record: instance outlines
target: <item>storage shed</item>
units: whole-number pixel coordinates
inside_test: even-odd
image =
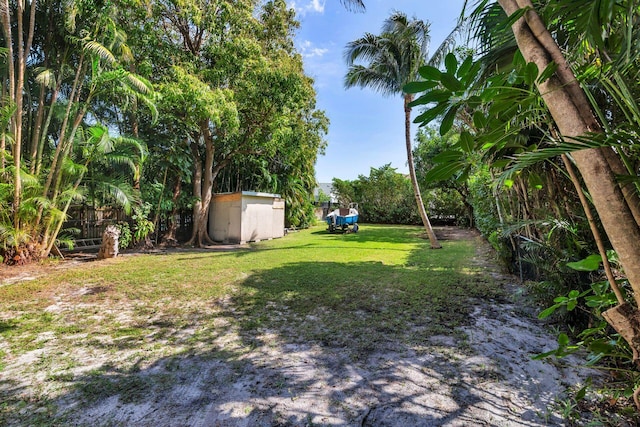
[[[284,200],[277,194],[262,193],[258,192],[242,191],[243,192],[214,194],[211,201],[209,219],[209,235],[216,241],[226,243],[244,243],[283,237],[284,233],[285,205]]]

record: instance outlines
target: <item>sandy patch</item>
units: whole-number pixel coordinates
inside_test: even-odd
[[[235,314],[227,299],[212,308],[220,314],[214,323],[195,318],[187,325],[173,326],[172,319],[148,319],[149,332],[142,341],[130,341],[127,335],[113,339],[99,336],[69,335],[65,340],[95,341],[72,354],[60,354],[62,347],[51,334],[39,336],[45,347],[9,360],[1,373],[0,392],[24,401],[20,415],[8,418],[10,424],[19,425],[35,413],[38,421],[68,425],[107,426],[331,426],[537,426],[563,425],[563,421],[553,408],[568,387],[579,386],[594,371],[569,367],[567,362],[533,361],[530,356],[553,348],[556,339],[532,314],[513,301],[474,300],[470,324],[451,336],[438,335],[419,345],[408,339],[394,338],[364,357],[332,343],[297,343],[284,338],[278,331],[258,328],[258,336],[246,337],[235,326]],[[62,295],[46,311],[66,316],[73,311],[75,298],[98,290],[88,287],[72,295]],[[135,307],[130,302],[118,307],[116,318],[108,318],[109,313],[97,313],[124,326],[141,320],[135,318]],[[211,329],[197,345],[185,345],[206,328]],[[512,278],[499,276],[506,286],[514,286]],[[495,270],[480,257],[475,261]],[[315,322],[312,315],[301,322]],[[579,366],[581,361],[574,359],[570,365]]]

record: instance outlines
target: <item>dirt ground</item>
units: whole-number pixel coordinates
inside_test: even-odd
[[[446,426],[538,426],[565,425],[558,406],[568,387],[580,387],[594,371],[569,366],[581,366],[580,360],[536,361],[531,356],[554,348],[555,338],[535,316],[535,310],[522,306],[523,296],[513,277],[502,274],[492,262],[487,244],[470,231],[450,228],[437,230],[441,239],[475,239],[478,254],[471,262],[484,268],[507,288],[512,296],[509,301],[475,300],[471,323],[450,336],[434,336],[419,347],[400,340],[385,343],[365,358],[359,359],[343,349],[321,344],[300,344],[282,340],[275,330],[262,329],[251,351],[240,351],[243,342],[232,322],[233,310],[220,301],[219,326],[227,326],[204,351],[155,359],[154,363],[124,372],[114,369],[109,375],[120,384],[131,384],[127,392],[112,393],[92,401],[79,402],[73,393],[60,393],[41,409],[26,405],[24,411],[39,411],[55,424],[90,426],[104,425],[141,426]],[[0,388],[11,377],[13,387],[26,396],[44,392],[43,373],[35,371],[25,376],[25,366],[57,350],[51,347],[28,353],[8,363],[0,374]],[[55,268],[73,268],[81,262],[76,260],[53,266],[0,271],[2,283],[27,280]],[[100,384],[89,380],[91,369],[108,361],[117,364],[106,349],[104,353],[86,354],[85,364],[75,369],[74,378],[93,387]],[[136,356],[136,349],[120,348],[117,358],[122,360]],[[64,312],[64,302],[59,302],[46,309],[50,312]],[[186,340],[190,332],[182,330]]]

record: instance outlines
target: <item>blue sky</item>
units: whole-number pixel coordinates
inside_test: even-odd
[[[352,180],[361,175],[368,176],[371,167],[377,168],[390,162],[401,173],[407,172],[404,136],[404,114],[401,96],[385,97],[371,90],[358,88],[344,89],[343,80],[347,68],[343,58],[344,46],[368,32],[378,34],[383,22],[395,9],[431,23],[431,52],[435,50],[456,25],[464,0],[365,0],[366,12],[362,13],[349,12],[338,0],[295,0],[288,3],[295,8],[301,25],[296,37],[296,46],[304,58],[306,73],[315,79],[315,86],[317,93],[317,107],[325,111],[331,122],[327,138],[328,144],[325,155],[319,157],[316,167],[316,177],[319,182],[330,182],[334,178]],[[412,129],[414,135],[418,127],[414,125]]]

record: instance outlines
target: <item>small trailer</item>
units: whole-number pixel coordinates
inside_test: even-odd
[[[358,232],[359,227],[357,223],[359,214],[357,208],[357,204],[351,203],[348,208],[339,208],[329,213],[325,219],[328,225],[328,231],[332,233],[338,230],[344,232],[348,231],[350,225],[352,226],[351,231]]]

